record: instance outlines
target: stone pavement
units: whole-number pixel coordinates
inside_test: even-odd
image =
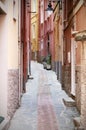
[[[30,78],[26,84],[26,92],[23,96],[21,102],[21,106],[15,113],[10,125],[9,130],[74,130],[73,118],[79,116],[79,114],[75,107],[69,107],[65,106],[63,102],[63,98],[65,98],[70,99],[61,87],[61,84],[57,81],[56,76],[56,75],[53,71],[49,70],[51,71],[44,70],[42,65],[36,62],[31,61],[31,72],[33,79],[34,80],[30,80]]]

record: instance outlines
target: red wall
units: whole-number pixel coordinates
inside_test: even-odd
[[[28,12],[28,8],[30,11],[30,7],[28,7],[27,2],[26,4],[25,0],[22,0],[21,4],[22,8],[21,13],[21,41],[23,45],[23,77],[24,87],[27,80],[28,72],[29,64],[30,56],[29,52],[30,48],[30,13]]]
[[[80,9],[77,14],[76,17],[76,21],[77,25],[76,23],[76,29],[77,31],[81,31],[86,30],[86,11],[85,13],[86,7],[84,6],[81,8]],[[76,56],[76,63],[79,64],[81,63],[81,42],[77,42]],[[78,54],[78,52],[79,52],[79,53]]]

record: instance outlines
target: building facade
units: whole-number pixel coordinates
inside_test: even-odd
[[[19,106],[20,98],[20,93],[22,93],[18,90],[20,89],[19,82],[19,64],[18,60],[19,56],[18,50],[19,51],[18,41],[19,31],[18,33],[19,25],[18,20],[20,19],[18,14],[20,13],[18,6],[19,6],[20,2],[21,1],[14,1],[8,0],[10,1],[5,0],[4,1],[0,1],[0,34],[0,47],[1,51],[0,54],[0,58],[2,62],[0,65],[0,70],[2,79],[1,77],[0,82],[0,116],[5,118],[4,119],[4,120],[6,119],[10,120],[8,119],[12,118],[13,114],[18,107]]]
[[[40,28],[39,31],[40,29],[39,39],[40,57],[41,60],[40,61],[44,60],[42,59],[48,56],[49,55],[51,55],[52,63],[53,66],[53,62],[55,57],[54,51],[55,53],[54,48],[55,50],[54,43],[53,39],[54,41],[53,36],[54,35],[53,28],[53,12],[51,11],[46,11],[47,7],[49,3],[49,2],[48,0],[42,1],[44,0],[40,0],[39,3],[39,13],[40,11],[39,15],[41,16],[39,16],[40,20],[39,18],[40,23],[39,24]]]
[[[30,11],[30,1],[20,0],[0,0],[0,60],[2,61],[0,65],[0,71],[1,75],[0,84],[0,130],[1,130],[8,126],[7,125],[11,118],[13,117],[14,113],[21,103],[21,96],[24,91],[25,93],[25,84],[30,73],[30,67],[28,67],[30,63],[30,41],[30,29],[29,31],[30,25],[30,14],[27,12]]]
[[[37,60],[38,62],[39,52],[39,41],[38,37],[39,31],[39,24],[38,26],[39,22],[38,23],[39,19],[38,21],[39,16],[39,12],[38,14],[39,6],[39,0],[32,0],[31,3],[31,56],[32,60]]]
[[[26,89],[25,91],[26,87],[25,89],[25,82],[26,84],[27,80],[31,74],[31,64],[30,66],[31,62],[30,63],[31,59],[31,34],[30,29],[31,31],[31,25],[30,27],[31,23],[31,1],[29,0],[25,0],[27,1],[22,0],[21,9],[21,45],[22,49],[23,53],[22,51],[23,59],[23,64],[22,62],[23,66],[23,89],[25,93]]]
[[[55,51],[54,55],[55,53],[54,66],[54,71],[56,72],[57,76],[57,81],[58,79],[61,83],[62,81],[62,70],[63,56],[63,37],[62,39],[63,35],[63,31],[62,16],[62,2],[61,1],[59,2],[54,2],[54,8],[53,6],[54,9],[53,14],[54,12],[53,16],[54,14],[53,18],[54,30],[53,28],[54,32],[54,38],[53,36],[54,40],[55,47],[54,45],[55,49]]]
[[[86,19],[86,13],[85,15],[86,7],[86,1],[76,0],[67,1],[69,0],[63,0],[63,28],[64,26],[63,35],[63,42],[64,40],[63,47],[63,51],[64,55],[63,60],[63,74],[62,72],[63,80],[63,87],[69,95],[74,97],[76,102],[76,105],[81,115],[80,118],[80,125],[86,130],[86,104],[85,102],[86,98],[85,83],[86,85],[85,70],[86,72],[85,63],[86,65],[85,58],[86,55],[85,52],[86,47],[85,42],[85,37],[86,23],[85,25]],[[76,35],[77,33],[77,37]],[[82,39],[81,37],[82,35]],[[84,39],[83,37],[84,35]]]

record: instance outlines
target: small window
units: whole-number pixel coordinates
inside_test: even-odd
[[[43,6],[41,6],[41,23],[43,23]]]
[[[33,0],[32,7],[32,12],[36,12],[36,0]]]

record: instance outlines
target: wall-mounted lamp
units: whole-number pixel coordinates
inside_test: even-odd
[[[58,4],[59,4],[59,10],[62,9],[62,0],[53,0],[53,1],[49,1],[48,8],[44,11],[53,11],[54,12],[55,11]],[[52,9],[52,5],[51,2],[53,2],[53,3],[57,2],[56,6],[53,8]]]
[[[48,8],[44,11],[53,11],[52,5],[50,0],[48,6]]]

